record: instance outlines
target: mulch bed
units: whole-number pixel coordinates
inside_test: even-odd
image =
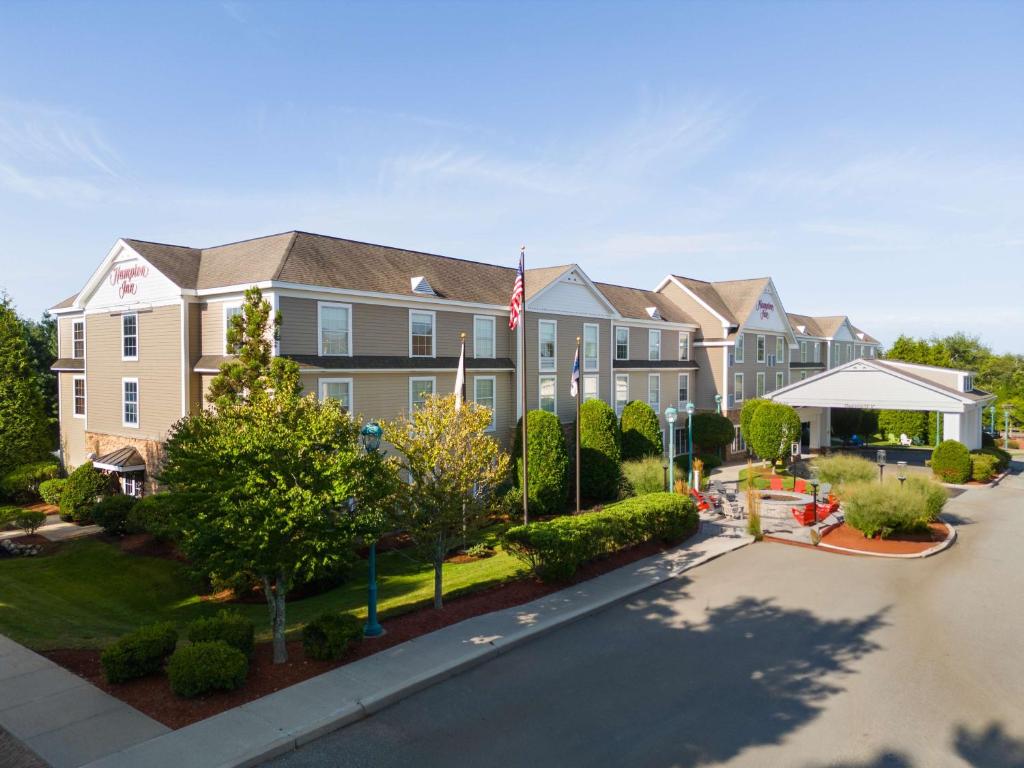
[[[532,578],[525,578],[480,591],[448,599],[440,612],[428,606],[391,617],[381,618],[387,633],[381,637],[358,643],[337,660],[328,662],[305,659],[301,641],[289,641],[288,648],[290,661],[280,665],[272,664],[271,643],[257,644],[246,683],[238,691],[219,693],[194,699],[182,699],[173,694],[165,676],[154,676],[117,685],[106,683],[99,661],[100,651],[93,649],[65,649],[42,652],[46,657],[172,729],[178,729],[419,636],[479,615],[523,604],[564,588],[570,584],[546,584]],[[578,583],[670,549],[658,542],[649,542],[584,565],[571,583]]]
[[[822,539],[823,543],[868,553],[891,554],[919,554],[944,541],[949,534],[949,529],[943,522],[930,523],[929,531],[920,533],[901,533],[887,539],[878,538],[868,539],[859,531],[843,523],[825,535]]]

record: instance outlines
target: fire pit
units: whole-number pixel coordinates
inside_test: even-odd
[[[786,521],[792,521],[791,508],[796,507],[802,507],[812,501],[812,496],[808,494],[767,490],[756,491],[761,501],[761,514],[762,518]]]

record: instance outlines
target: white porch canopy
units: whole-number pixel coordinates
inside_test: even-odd
[[[943,438],[959,440],[972,450],[982,447],[983,409],[996,398],[991,394],[974,389],[972,372],[875,359],[857,359],[765,395],[769,399],[796,407],[803,421],[811,424],[810,448],[818,448],[830,445],[831,408],[885,409],[941,412],[943,416]]]

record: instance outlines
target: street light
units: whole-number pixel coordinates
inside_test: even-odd
[[[719,415],[723,414],[722,413],[722,407],[721,409],[722,401],[722,395],[717,393],[714,397],[714,401],[716,406],[716,410]]]
[[[880,484],[883,480],[884,470],[886,463],[886,450],[879,449],[876,453],[876,463],[878,464],[880,472]]]
[[[691,402],[687,402],[685,408],[687,414],[688,436],[688,470],[689,484],[692,489],[694,485],[693,456],[692,418],[695,411],[695,405]],[[697,491],[701,490],[698,487]]]
[[[907,477],[906,473],[907,465],[907,461],[897,461],[897,479],[900,481],[901,490]]]
[[[993,403],[989,408],[990,414],[990,430],[994,438],[996,435],[996,407]]]
[[[674,458],[675,454],[674,435],[674,425],[677,419],[677,410],[672,407],[667,407],[664,414],[668,426],[669,440],[668,471],[668,491],[674,494]]]
[[[378,621],[377,612],[378,595],[377,590],[376,557],[376,539],[369,544],[368,561],[369,565],[368,608],[368,616],[364,628],[364,637],[377,637],[383,634],[384,630]],[[381,426],[375,422],[371,422],[364,425],[360,431],[360,440],[367,454],[374,456],[378,455],[383,432]]]
[[[1010,418],[1011,407],[1008,403],[1003,406],[1004,420],[1004,449],[1008,451],[1009,450]]]

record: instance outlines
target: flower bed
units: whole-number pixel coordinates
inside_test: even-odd
[[[931,522],[925,531],[909,533],[897,533],[888,538],[865,538],[861,532],[844,523],[832,529],[822,537],[822,544],[860,552],[867,554],[902,555],[920,554],[940,544],[948,537],[950,529],[944,522]]]

